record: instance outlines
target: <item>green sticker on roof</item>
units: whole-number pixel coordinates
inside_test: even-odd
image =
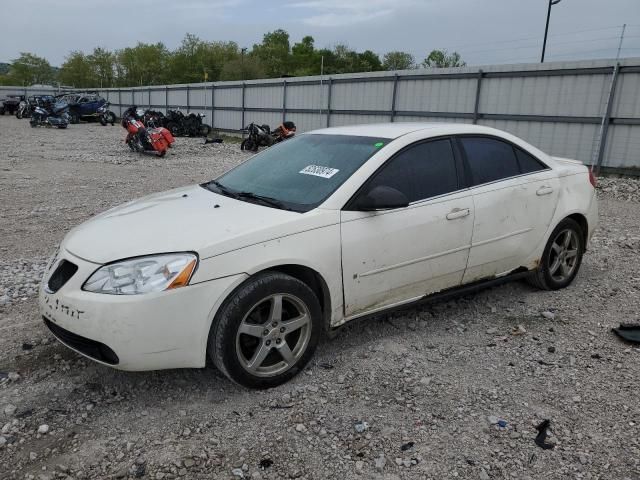
[[[385,144],[382,142],[378,142],[374,144],[374,147],[379,148],[383,146]]]

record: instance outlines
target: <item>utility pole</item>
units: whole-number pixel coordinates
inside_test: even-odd
[[[616,60],[619,59],[623,43],[624,36],[626,28],[626,24],[623,24],[620,39],[618,49],[617,51]]]
[[[562,0],[549,0],[547,17],[546,19],[546,23],[544,36],[542,52],[541,59],[541,63],[544,63],[545,54],[547,38],[550,18],[551,8],[554,5],[558,4]]]

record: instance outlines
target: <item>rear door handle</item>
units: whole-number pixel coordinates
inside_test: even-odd
[[[536,195],[541,196],[550,194],[553,192],[553,188],[548,186],[542,186],[536,191]]]
[[[446,215],[447,220],[452,220],[468,216],[470,213],[470,209],[468,208],[454,208],[451,212]]]

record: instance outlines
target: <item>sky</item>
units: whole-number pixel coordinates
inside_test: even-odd
[[[539,62],[548,4],[546,0],[210,0],[0,0],[0,16],[4,19],[0,31],[0,62],[9,62],[23,52],[30,52],[48,59],[53,66],[60,66],[71,50],[91,51],[96,46],[117,49],[143,42],[152,43],[161,41],[170,49],[176,48],[187,31],[209,41],[234,40],[241,47],[249,47],[260,42],[264,33],[280,28],[290,32],[291,45],[306,35],[312,35],[318,48],[344,44],[358,51],[369,49],[381,55],[392,50],[408,51],[420,63],[432,49],[457,50],[469,65]],[[627,24],[621,57],[640,57],[640,0],[561,0],[552,10],[546,56],[547,61],[595,58],[615,58],[623,24]]]

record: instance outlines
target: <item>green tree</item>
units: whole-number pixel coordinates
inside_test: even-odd
[[[93,86],[107,88],[115,85],[115,71],[116,55],[113,53],[101,47],[98,47],[93,50],[92,54],[87,56],[87,59],[91,66],[94,78],[93,80],[94,84]]]
[[[264,34],[262,44],[254,44],[251,54],[259,59],[264,66],[266,75],[271,78],[280,77],[287,74],[290,74],[289,69],[290,50],[289,35],[286,31],[280,29]]]
[[[154,85],[161,84],[165,81],[166,75],[165,69],[169,55],[169,53],[164,44],[160,43],[152,44],[139,43],[134,47],[130,47],[120,50],[116,53],[117,57],[117,63],[116,68],[118,79],[118,83],[122,86],[135,86]]]
[[[298,76],[314,75],[319,73],[321,61],[321,57],[315,49],[313,36],[305,36],[301,41],[293,45],[291,52],[291,64],[292,74]]]
[[[90,62],[83,52],[79,51],[72,51],[67,57],[60,70],[58,75],[59,81],[62,85],[81,88],[94,86],[96,78]]]
[[[167,65],[167,78],[169,83],[187,83],[219,80],[224,66],[228,62],[240,57],[238,45],[234,42],[206,42],[191,34],[187,34],[178,49],[170,54]]]
[[[397,70],[404,70],[411,69],[415,68],[415,61],[414,57],[410,54],[406,52],[398,51],[392,51],[385,54],[383,58],[383,68],[390,71]]]
[[[53,69],[47,60],[30,53],[22,52],[19,58],[12,61],[8,76],[11,83],[17,85],[50,84],[55,80],[55,74]]]
[[[250,55],[246,55],[243,57],[235,58],[224,63],[219,80],[227,81],[236,80],[260,79],[265,77],[265,71],[259,59]]]
[[[467,64],[461,60],[461,56],[457,51],[450,54],[445,50],[432,50],[425,60],[421,64],[427,68],[439,68],[458,67],[462,67]]]
[[[378,55],[370,50],[367,50],[363,52],[358,54],[359,62],[359,71],[363,72],[374,71],[379,71],[384,69],[381,61]]]

